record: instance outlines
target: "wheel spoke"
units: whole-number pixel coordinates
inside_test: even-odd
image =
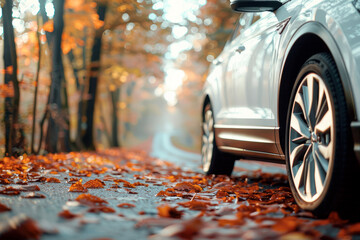
[[[296,187],[300,189],[302,187],[301,183],[303,183],[304,173],[304,169],[305,163],[303,160],[299,167],[296,173],[294,173],[294,183]]]
[[[325,103],[326,106],[326,97],[324,100],[325,92],[325,87],[324,85],[320,80],[318,85],[319,87],[319,92],[318,101],[317,105],[315,119],[316,117],[316,124],[318,121],[320,115],[321,117],[321,113]]]
[[[202,125],[203,125],[203,132],[205,136],[208,136],[209,134],[209,130],[208,125],[205,121]]]
[[[208,126],[209,132],[213,132],[213,125],[214,121],[212,117],[212,115],[208,122]]]
[[[305,115],[304,115],[307,121],[308,121],[308,115],[310,107],[308,92],[308,86],[303,85],[302,88],[302,96],[304,104],[305,111]],[[299,92],[298,94],[300,94]]]
[[[211,144],[213,144],[214,138],[214,132],[210,132],[208,138],[208,142]]]
[[[311,112],[312,105],[313,99],[313,86],[314,80],[312,76],[308,76],[306,81],[307,83],[307,95],[306,93],[307,99],[307,116],[309,116]]]
[[[315,107],[317,107],[317,99],[318,95],[317,88],[317,84],[316,84],[313,76],[309,76],[307,79],[307,86],[308,94],[307,92],[308,100],[307,119],[310,126],[310,129],[313,129],[315,122],[315,118],[316,112]]]
[[[323,133],[330,129],[332,126],[333,125],[332,120],[332,115],[330,110],[329,109],[326,113],[318,123],[315,127],[315,130],[321,133]]]
[[[306,115],[306,110],[304,102],[302,95],[298,93],[299,94],[296,94],[295,98],[295,102],[300,108],[303,115],[304,116],[306,121],[307,121],[306,119],[307,113]]]
[[[291,117],[291,128],[295,130],[302,138],[302,139],[306,139],[305,140],[310,138],[310,133],[307,125],[298,113],[293,113]]]
[[[301,157],[305,151],[309,148],[309,145],[307,144],[302,144],[297,146],[296,146],[291,153],[290,158],[290,165],[293,169],[296,168],[297,165],[299,165],[299,161],[302,161],[303,159]]]
[[[212,156],[213,144],[209,144],[207,151],[208,151],[207,154],[207,163],[209,163],[211,159]]]
[[[305,192],[306,196],[310,199],[316,194],[315,179],[315,175],[314,170],[315,172],[315,166],[313,156],[314,155],[310,153],[308,156],[307,163],[307,175],[306,179]]]
[[[322,175],[321,170],[320,170],[318,165],[315,165],[315,185],[316,193],[321,193],[323,191],[324,187],[325,176]]]
[[[317,153],[320,154],[321,154],[321,158],[325,160],[326,162],[328,158],[329,159],[332,153],[332,143],[330,143],[330,144],[326,146],[322,144],[320,144],[318,145],[318,149]]]
[[[306,150],[306,151],[303,157],[304,166],[302,179],[301,188],[303,191],[303,193],[306,193],[306,189],[305,189],[307,185],[308,179],[308,171],[309,163],[308,161],[309,155],[311,152],[311,144]]]
[[[207,152],[207,150],[208,146],[204,144],[202,147],[202,157],[206,156]]]
[[[202,137],[203,146],[204,144],[206,146],[209,142],[208,136],[204,135]]]
[[[314,159],[315,161],[315,178],[316,190],[317,192],[321,192],[323,190],[325,178],[326,178],[328,168],[328,164],[327,160],[323,158],[323,156],[319,153],[318,149],[315,149]]]

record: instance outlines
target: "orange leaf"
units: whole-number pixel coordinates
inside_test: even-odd
[[[144,186],[148,187],[150,185],[138,182],[136,182],[132,184],[135,186]]]
[[[109,203],[107,201],[102,199],[102,198],[89,194],[80,194],[75,200],[84,205],[93,206],[98,206]]]
[[[136,206],[134,204],[126,203],[122,203],[118,205],[117,206],[117,207],[122,208],[133,208]]]
[[[51,183],[60,183],[60,180],[56,178],[48,178],[47,177],[46,182]]]
[[[207,206],[213,206],[214,204],[209,203],[211,202],[207,202],[194,200],[193,201],[183,202],[177,203],[180,205],[184,207],[188,208],[192,210],[205,210],[209,207]]]
[[[216,198],[219,198],[228,197],[229,195],[226,191],[220,190],[216,193]]]
[[[172,207],[167,204],[165,204],[157,207],[158,211],[158,215],[161,217],[176,218],[181,218],[182,214],[183,214],[182,212],[177,210],[176,207]]]
[[[40,229],[35,221],[31,219],[26,217],[18,216],[8,220],[10,224],[3,226],[0,236],[0,239],[40,239],[40,238],[42,234],[42,230]]]
[[[66,219],[72,219],[78,217],[79,215],[71,213],[69,210],[63,210],[63,211],[58,213],[58,216]]]
[[[84,187],[81,182],[82,182],[82,179],[81,179],[77,182],[72,184],[69,189],[69,192],[86,192],[89,191],[85,188]]]
[[[113,208],[105,206],[101,206],[99,207],[94,207],[89,209],[88,212],[96,213],[100,212],[109,213],[114,213],[116,212]]]
[[[357,235],[360,234],[360,223],[356,223],[354,224],[353,224],[345,228],[343,228],[339,231],[338,236],[339,238],[343,238],[347,236],[353,235]]]
[[[83,187],[88,188],[104,188],[105,184],[105,183],[98,179],[93,179],[95,180],[90,180],[83,185]]]
[[[180,183],[177,183],[174,188],[174,189],[179,191],[194,192],[201,192],[202,190],[202,189],[199,185],[193,184],[189,182],[184,182]]]
[[[0,203],[0,213],[3,212],[7,211],[11,211],[11,209],[5,205],[4,205]]]

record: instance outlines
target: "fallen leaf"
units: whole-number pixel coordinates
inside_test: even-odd
[[[71,213],[69,210],[64,210],[60,212],[59,211],[58,216],[66,219],[72,219],[80,216],[81,215]]]
[[[100,206],[104,204],[107,204],[108,202],[99,197],[89,194],[80,194],[75,200],[84,205],[91,206]]]
[[[46,182],[51,183],[61,183],[61,181],[59,179],[55,178],[51,177],[53,178],[48,178],[47,177]]]
[[[117,207],[122,208],[133,208],[136,206],[134,204],[126,203],[120,203],[122,204],[118,204]]]
[[[197,211],[207,210],[208,208],[208,206],[213,206],[216,204],[212,204],[209,202],[207,202],[194,200],[193,201],[183,202],[178,203],[178,205],[180,205],[186,208],[188,208],[192,210],[199,210]]]
[[[40,238],[42,234],[42,230],[40,229],[35,221],[23,215],[19,215],[21,216],[16,216],[9,219],[6,223],[2,223],[1,229],[0,232],[0,239],[9,240],[23,240],[40,239]]]
[[[21,191],[40,191],[40,188],[36,185],[30,185],[28,186],[22,186],[18,189]]]
[[[221,190],[218,190],[217,194],[216,192],[216,198],[220,198],[227,197],[230,195],[225,191]]]
[[[340,230],[337,236],[339,238],[345,238],[347,236],[356,235],[360,234],[360,223],[354,223],[356,224],[352,224],[344,228],[340,229]]]
[[[5,188],[1,190],[0,189],[0,194],[7,195],[19,195],[20,193],[20,191],[19,190],[12,187],[7,187]]]
[[[143,186],[148,187],[149,185],[144,183],[136,182],[132,184],[135,186]]]
[[[98,207],[94,207],[89,209],[88,212],[95,213],[101,212],[108,213],[114,213],[116,212],[113,208],[105,206],[100,206]]]
[[[203,228],[204,224],[203,220],[200,218],[194,218],[194,219],[171,225],[161,230],[157,236],[165,238],[170,237],[179,237],[182,239],[193,239],[199,232],[202,228]]]
[[[305,221],[296,217],[290,216],[289,217],[285,217],[280,219],[272,219],[277,222],[272,226],[272,229],[278,232],[282,233],[286,233],[295,231],[298,227],[300,225]]]
[[[10,208],[5,205],[0,203],[0,214],[2,212],[11,211],[11,208]]]
[[[105,183],[98,179],[93,179],[95,180],[90,180],[82,185],[84,186],[82,187],[89,188],[104,188],[105,184]]]
[[[174,218],[181,218],[182,214],[183,214],[182,212],[177,210],[176,207],[172,207],[167,204],[165,204],[157,207],[158,211],[158,215],[161,217]]]
[[[180,182],[182,183],[177,183],[174,188],[174,189],[179,191],[194,192],[201,192],[202,190],[202,189],[199,185],[193,184],[189,182]]]
[[[33,192],[30,192],[28,195],[24,196],[21,197],[23,198],[46,198],[46,196],[42,194]]]
[[[81,179],[75,183],[72,184],[69,189],[69,192],[86,192],[88,191],[87,188],[84,187],[81,182],[82,182],[82,179]]]

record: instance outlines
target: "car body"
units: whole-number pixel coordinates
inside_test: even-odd
[[[258,159],[285,163],[293,160],[287,150],[292,148],[291,141],[296,141],[291,137],[297,110],[296,99],[300,96],[306,97],[302,89],[310,89],[310,80],[302,81],[307,77],[313,78],[314,83],[319,89],[326,85],[324,93],[319,90],[314,94],[319,98],[326,95],[325,104],[333,118],[331,124],[332,128],[326,134],[314,129],[310,130],[306,145],[313,144],[313,150],[320,145],[320,150],[329,143],[337,145],[331,153],[335,160],[326,159],[332,167],[326,168],[326,176],[333,174],[334,164],[342,158],[351,158],[348,164],[356,168],[355,159],[360,163],[360,5],[359,1],[341,0],[316,0],[267,1],[278,4],[272,9],[261,8],[262,1],[257,0],[249,1],[232,1],[232,7],[236,9],[236,4],[247,4],[253,8],[239,7],[238,11],[247,11],[240,14],[235,30],[222,52],[211,65],[203,93],[203,126],[203,138],[202,151],[205,173],[232,173],[231,162],[228,169],[216,171],[228,160],[217,160],[226,158],[235,159],[231,154],[236,154],[239,158]],[[292,190],[299,195],[297,201],[302,208],[325,214],[321,192],[316,197],[304,194],[293,186]],[[338,151],[337,146],[341,141],[339,132],[340,120],[345,123],[342,127],[348,131],[345,135],[348,155],[342,157],[336,156]],[[322,71],[333,71],[330,77],[336,75],[337,80],[326,79],[327,73],[322,76]],[[322,180],[324,191],[327,195],[330,180]],[[310,64],[309,69],[316,68],[312,76],[308,70],[303,69]],[[331,81],[340,82],[330,91]],[[299,75],[303,70],[308,71],[301,80]],[[209,115],[211,119],[207,122],[206,110],[211,110]],[[332,67],[321,69],[323,62]],[[288,166],[288,173],[291,178],[291,170],[292,166]],[[346,113],[339,113],[338,109],[346,109]],[[338,203],[329,204],[325,206],[336,207]],[[344,105],[334,106],[342,101]],[[347,169],[339,175],[347,174]],[[336,88],[340,90],[339,94],[335,93]]]

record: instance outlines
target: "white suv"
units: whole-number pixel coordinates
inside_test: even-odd
[[[244,158],[286,163],[291,190],[299,206],[320,215],[325,215],[334,210],[343,211],[359,192],[358,180],[360,153],[360,0],[300,0],[282,1],[260,0],[231,0],[231,7],[240,14],[235,31],[222,52],[212,64],[203,92],[202,157],[203,169],[206,174],[231,174],[235,159]]]

